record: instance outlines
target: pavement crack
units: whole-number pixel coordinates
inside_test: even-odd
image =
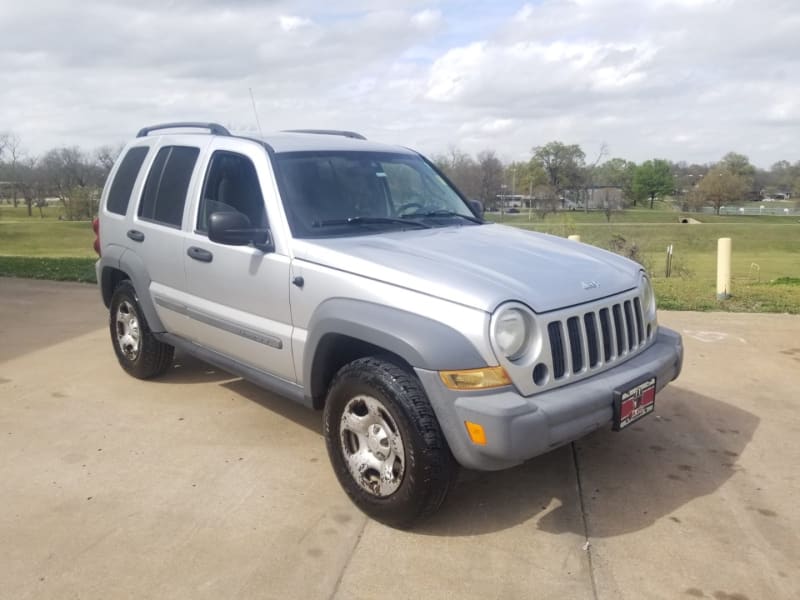
[[[360,543],[367,525],[369,522],[369,518],[364,518],[363,522],[357,536],[343,565],[334,585],[331,593],[328,597],[328,600],[334,600],[338,593],[342,581],[354,554]]]
[[[572,441],[571,446],[572,455],[576,478],[576,486],[585,542],[585,550],[587,558],[593,597],[596,600],[599,598],[595,576],[592,553],[593,553],[590,537],[586,507],[585,505],[581,473],[576,444]]]

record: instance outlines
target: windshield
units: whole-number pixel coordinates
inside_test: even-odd
[[[393,229],[413,229],[464,224],[468,225],[481,222],[453,188],[424,160],[416,155],[364,152],[292,152],[275,156],[281,193],[292,232],[295,237],[315,237],[372,233]]]

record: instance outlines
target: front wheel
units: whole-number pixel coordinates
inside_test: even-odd
[[[353,502],[364,512],[373,518],[391,526],[404,528],[433,513],[440,507],[457,472],[457,467],[422,386],[416,378],[406,370],[381,358],[370,357],[356,360],[341,369],[331,385],[325,405],[324,420],[325,439],[330,460],[340,483]]]
[[[152,333],[141,309],[135,289],[129,281],[124,280],[114,290],[110,305],[110,319],[109,324],[112,343],[120,365],[130,374],[141,379],[148,379],[164,373],[172,363],[174,351],[173,346],[160,342]]]

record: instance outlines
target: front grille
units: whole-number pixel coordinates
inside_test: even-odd
[[[586,312],[574,313],[548,323],[547,328],[549,340],[553,378],[557,381],[567,376],[593,370],[614,362],[635,352],[644,346],[646,339],[641,304],[637,296]]]

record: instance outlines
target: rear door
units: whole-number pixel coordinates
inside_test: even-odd
[[[150,279],[149,287],[158,315],[168,332],[180,335],[188,334],[188,320],[182,307],[182,301],[186,293],[186,282],[183,257],[187,199],[195,188],[199,186],[197,166],[204,147],[208,144],[209,136],[171,136],[168,143],[161,143],[150,150],[152,158],[130,229],[126,233],[129,250],[138,256]]]
[[[256,143],[244,143],[240,140],[221,137],[215,138],[207,152],[200,194],[193,209],[193,225],[184,242],[183,259],[185,263],[188,315],[191,322],[191,336],[196,342],[249,366],[291,382],[296,381],[291,344],[291,314],[289,301],[290,261],[279,228],[271,226],[276,247],[274,252],[265,252],[251,246],[231,246],[211,242],[207,235],[208,218],[214,212],[238,212],[246,215],[254,228],[270,227],[269,212],[276,218],[277,194],[271,167],[265,149]]]

